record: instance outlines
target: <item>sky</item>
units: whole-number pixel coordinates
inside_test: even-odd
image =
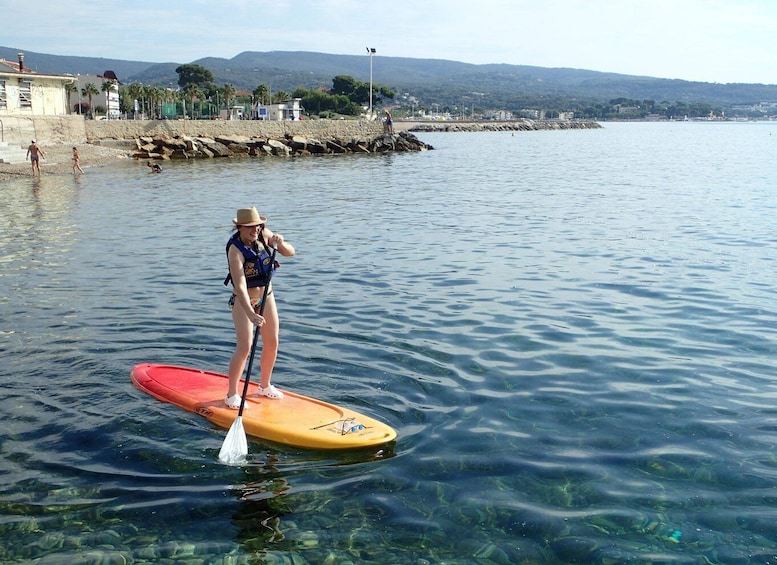
[[[367,47],[375,48],[374,75],[379,78],[379,56],[451,60],[477,64],[495,63],[571,68],[704,82],[777,84],[777,0],[395,0],[387,1],[357,0],[99,0],[61,0],[49,3],[0,0],[0,45],[24,51],[138,61],[188,63],[204,57],[231,58],[245,51],[306,51],[367,56]]]

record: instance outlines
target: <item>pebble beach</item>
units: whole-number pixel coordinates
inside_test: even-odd
[[[84,174],[88,174],[90,168],[106,165],[121,159],[128,159],[132,157],[132,153],[125,149],[119,149],[89,144],[79,144],[77,146],[80,156],[80,164]],[[40,144],[45,156],[41,161],[41,175],[73,174],[72,151],[73,145],[60,145],[48,146]],[[0,183],[24,176],[31,176],[31,166],[29,160],[25,163],[11,164],[0,163]]]

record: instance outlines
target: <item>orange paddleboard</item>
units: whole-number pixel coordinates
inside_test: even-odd
[[[249,382],[249,388],[242,417],[242,422],[247,435],[291,446],[323,450],[363,448],[382,445],[395,440],[397,434],[390,426],[355,411],[291,392],[283,388],[284,399],[273,400],[257,396],[257,383]],[[228,379],[227,375],[190,368],[165,365],[139,364],[131,370],[131,381],[141,390],[160,400],[171,403],[184,409],[199,414],[218,426],[229,429],[238,414],[238,410],[229,409],[224,404]],[[243,386],[242,380],[237,391],[242,394]]]

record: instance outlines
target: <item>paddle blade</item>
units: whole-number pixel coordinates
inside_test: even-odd
[[[248,451],[247,439],[242,422],[242,417],[238,416],[234,421],[227,434],[219,454],[219,460],[224,463],[231,465],[238,465],[245,461]]]

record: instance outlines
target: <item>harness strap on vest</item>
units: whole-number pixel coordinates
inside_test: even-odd
[[[250,260],[255,261],[259,258],[259,254],[253,249],[243,244],[239,237],[239,232],[235,232],[226,245],[226,253],[228,258],[229,249],[230,245],[235,245],[241,252],[246,260]],[[261,233],[259,235],[259,240],[269,256],[274,257],[274,250],[269,247]],[[224,280],[223,284],[227,287],[231,281],[232,282],[231,272],[229,272]],[[274,260],[270,268],[271,272],[279,267],[280,263]]]

